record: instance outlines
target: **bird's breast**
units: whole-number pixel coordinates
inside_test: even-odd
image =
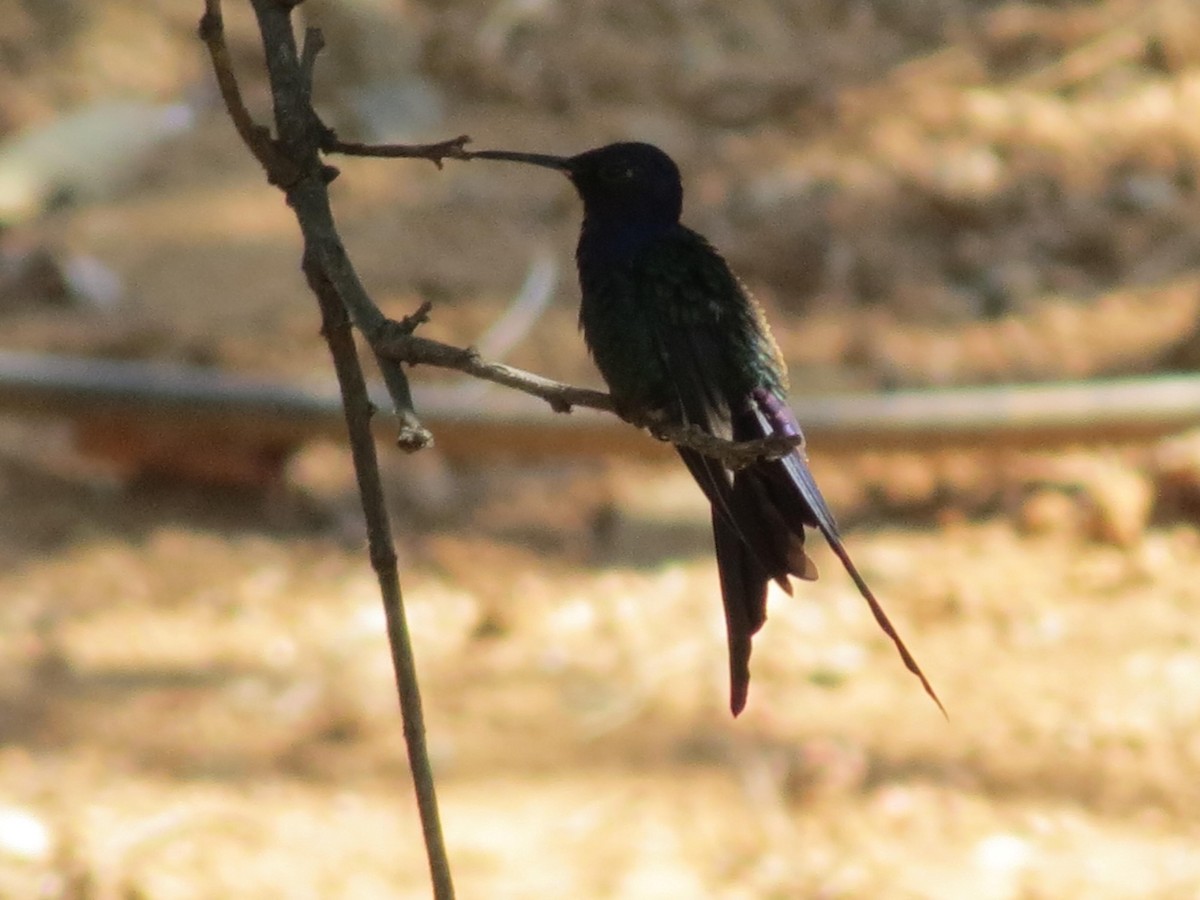
[[[643,416],[667,409],[672,397],[669,362],[665,357],[653,308],[647,306],[632,272],[627,267],[615,266],[589,269],[580,264],[581,292],[580,325],[590,353],[606,383],[620,412],[627,415]]]

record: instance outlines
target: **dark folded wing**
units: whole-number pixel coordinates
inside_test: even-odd
[[[667,314],[654,316],[653,339],[668,375],[672,393],[662,404],[664,413],[679,424],[691,424],[723,437],[746,441],[771,436],[801,436],[800,427],[783,399],[787,388],[778,351],[754,301],[730,271],[722,258],[699,236],[683,228],[673,239],[681,259],[673,262],[669,245],[656,255],[658,268],[641,279],[651,293],[640,300]],[[680,447],[680,455],[713,506],[714,536],[728,626],[733,708],[736,715],[745,701],[751,637],[765,622],[766,584],[772,578],[790,592],[788,575],[814,580],[818,572],[804,550],[805,527],[820,530],[862,594],[879,626],[892,641],[905,664],[941,709],[939,699],[844,547],[835,520],[809,470],[802,448],[782,459],[757,463],[734,474],[712,459]]]

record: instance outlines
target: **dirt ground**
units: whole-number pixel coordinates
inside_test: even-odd
[[[724,631],[705,506],[684,472],[623,459],[476,466],[382,448],[451,861],[461,897],[1188,898],[1200,896],[1200,541],[1194,511],[1142,465],[1155,449],[1086,448],[1021,460],[821,456],[813,466],[848,525],[848,545],[947,705],[946,722],[899,662],[830,552],[814,550],[822,580],[771,600],[770,621],[755,642],[750,706],[736,722],[728,716]],[[1012,3],[421,3],[308,1],[327,36],[320,103],[347,136],[370,131],[359,88],[405,97],[398,136],[421,141],[470,132],[476,144],[567,152],[624,136],[668,147],[686,172],[688,221],[713,237],[765,303],[791,365],[795,392],[1185,371],[1200,360],[1195,282],[1200,266],[1200,13],[1192,2]],[[137,476],[82,453],[69,423],[7,417],[0,427],[0,896],[95,898],[395,898],[429,894],[383,626],[346,454],[335,441],[303,446],[277,480],[247,487]],[[0,276],[0,348],[190,362],[321,386],[331,377],[314,306],[299,276],[296,224],[213,104],[194,30],[199,2],[0,3],[0,115],[7,129],[44,126],[56,113],[117,98],[197,104],[196,127],[157,146],[134,173],[60,195],[0,233],[4,253],[99,261],[122,285],[117,300],[41,295]],[[597,382],[577,335],[570,253],[579,210],[568,188],[535,171],[341,159],[333,198],[354,263],[384,310],[397,316],[433,299],[429,335],[470,344],[507,309],[531,259],[544,249],[562,269],[552,302],[507,360],[568,381]],[[255,109],[266,108],[253,27],[243,3],[227,0],[231,41]],[[1053,465],[1093,473],[1065,489],[1042,476]]]

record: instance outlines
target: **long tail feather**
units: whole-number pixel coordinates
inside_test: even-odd
[[[828,531],[822,526],[821,530],[831,548],[840,560],[868,605],[877,623],[893,643],[907,669],[918,678],[928,696],[933,700],[946,719],[949,715],[936,692],[889,619],[879,602],[853,562],[836,532]]]
[[[730,673],[730,708],[735,717],[741,713],[746,704],[750,679],[749,666],[753,635],[761,626],[764,620],[768,579],[756,562],[741,537],[724,515],[714,508],[712,516],[714,538],[726,623]]]
[[[769,495],[783,515],[793,533],[802,535],[805,524],[819,530],[840,560],[869,607],[878,625],[893,643],[907,669],[918,678],[925,691],[948,719],[948,714],[939,697],[852,560],[841,539],[836,522],[823,497],[804,458],[801,449],[779,460],[760,464],[752,470],[770,484]],[[764,390],[757,390],[751,397],[750,415],[735,419],[735,437],[778,435],[800,435],[800,428],[790,410],[775,396]]]
[[[767,584],[773,579],[791,594],[789,578],[816,579],[816,569],[804,549],[805,528],[815,528],[824,536],[867,603],[879,627],[893,643],[907,669],[918,678],[926,693],[946,717],[945,707],[846,550],[833,517],[800,450],[778,460],[760,462],[733,475],[714,460],[685,448],[676,449],[711,503],[714,540],[726,622],[730,672],[730,708],[736,717],[746,706],[750,678],[749,665],[753,637],[766,621]],[[800,427],[785,403],[765,389],[757,389],[731,417],[732,435],[735,440],[749,440],[774,435],[800,436]]]

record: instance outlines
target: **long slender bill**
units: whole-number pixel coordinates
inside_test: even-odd
[[[484,159],[519,162],[566,172],[570,170],[570,160],[566,157],[544,154],[499,150],[470,151],[468,155],[470,159]]]

